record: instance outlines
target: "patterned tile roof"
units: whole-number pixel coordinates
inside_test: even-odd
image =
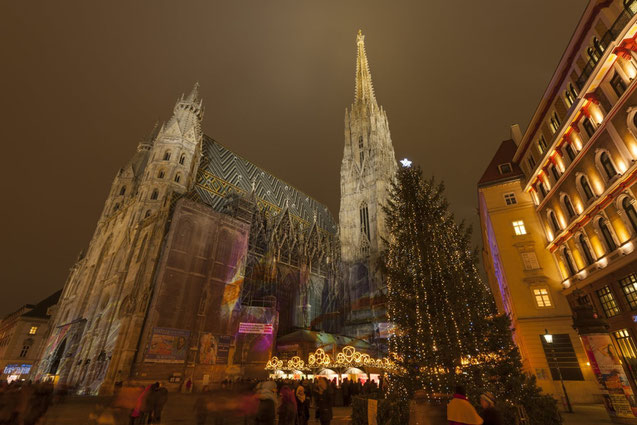
[[[254,187],[258,204],[270,214],[275,216],[279,214],[288,206],[291,215],[310,225],[313,223],[315,213],[318,227],[332,234],[336,234],[338,226],[328,208],[309,196],[251,162],[239,156],[211,138],[204,135],[202,150],[203,156],[197,174],[197,181],[195,189],[201,200],[219,211],[224,205],[224,198],[228,193],[250,194]]]

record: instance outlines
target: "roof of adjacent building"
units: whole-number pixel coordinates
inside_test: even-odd
[[[242,195],[254,192],[260,206],[266,209],[268,213],[276,216],[288,208],[291,214],[309,225],[313,224],[315,215],[318,227],[332,234],[337,233],[337,225],[331,213],[326,206],[251,162],[239,156],[211,138],[204,135],[202,146],[203,156],[198,170],[195,190],[201,200],[216,210],[222,209],[226,201],[226,195],[234,192]]]
[[[513,140],[509,139],[502,142],[478,183],[478,187],[486,186],[523,177],[524,175],[518,164],[513,162],[513,158],[516,152],[517,146]],[[499,166],[508,163],[511,167],[511,172],[507,173],[502,173]]]
[[[63,289],[61,289],[44,299],[38,303],[29,311],[21,315],[21,317],[40,318],[47,318],[50,316],[46,313],[50,307],[56,305],[61,295]]]

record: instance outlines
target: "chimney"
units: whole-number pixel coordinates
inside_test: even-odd
[[[510,137],[518,147],[522,139],[522,135],[519,124],[515,124],[510,126]]]

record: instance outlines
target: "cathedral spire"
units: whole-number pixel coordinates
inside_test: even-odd
[[[187,96],[186,101],[195,104],[199,102],[200,102],[199,88],[199,84],[200,83],[196,82],[193,87],[191,93]]]
[[[357,56],[356,73],[355,96],[355,102],[359,102],[376,104],[371,75],[367,58],[364,41],[365,36],[361,32],[360,28],[357,35]]]

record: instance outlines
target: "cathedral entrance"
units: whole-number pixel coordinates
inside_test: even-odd
[[[48,374],[56,376],[66,347],[67,339],[66,337],[59,346],[56,351],[53,359],[48,370]]]

